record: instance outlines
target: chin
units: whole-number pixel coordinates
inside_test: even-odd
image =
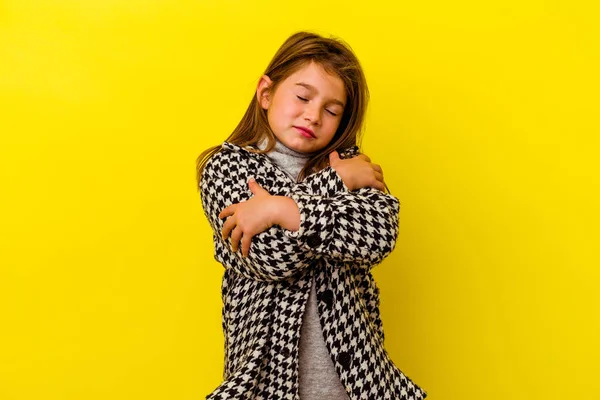
[[[282,142],[288,147],[298,151],[306,150],[308,148],[313,147],[309,145],[305,139],[296,137],[292,137],[294,138],[286,138],[286,140]]]
[[[292,147],[296,150],[303,153],[312,153],[318,150],[320,148],[313,143],[308,143],[304,142],[299,145]]]

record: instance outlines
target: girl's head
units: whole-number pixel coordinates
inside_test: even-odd
[[[226,141],[244,147],[250,145],[256,146],[265,138],[268,142],[266,148],[260,152],[265,153],[271,151],[278,139],[289,148],[312,155],[299,175],[300,179],[327,166],[329,155],[333,150],[340,150],[359,144],[369,95],[365,77],[359,62],[350,47],[339,39],[325,38],[317,34],[308,32],[298,32],[289,37],[278,50],[259,80],[256,91],[243,118]],[[197,159],[199,183],[204,163],[222,146],[218,145],[205,151]],[[301,127],[314,133],[309,137],[303,136]]]
[[[276,83],[266,74],[261,77],[257,89],[257,97],[259,105],[266,111],[269,128],[276,138],[289,148],[304,153],[314,153],[328,146],[338,130],[343,116],[347,100],[347,96],[344,83],[336,73],[328,73],[321,65],[314,61],[310,61],[305,63],[284,79]]]

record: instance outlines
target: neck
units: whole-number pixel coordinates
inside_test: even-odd
[[[276,152],[288,155],[292,157],[308,160],[307,159],[311,157],[308,154],[299,152],[295,150],[288,147],[275,136],[276,143],[274,147],[270,152]],[[258,143],[258,147],[262,150],[266,149],[267,143],[266,136],[262,141]]]
[[[279,140],[276,138],[276,143],[273,149],[266,154],[274,163],[290,175],[296,181],[300,172],[310,157],[310,155],[296,151],[287,147]],[[262,150],[266,149],[267,144],[266,138],[257,145]]]

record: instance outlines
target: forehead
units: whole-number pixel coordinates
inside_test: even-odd
[[[344,102],[346,97],[344,84],[340,76],[328,74],[320,65],[313,63],[309,63],[293,73],[283,83],[290,88],[295,88],[316,91],[318,94],[331,100],[339,100]]]

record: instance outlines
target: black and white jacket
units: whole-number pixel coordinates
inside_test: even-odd
[[[340,379],[351,399],[423,399],[427,394],[396,367],[384,348],[384,334],[379,311],[379,291],[370,270],[394,250],[398,232],[399,199],[373,188],[365,188],[349,191],[336,171],[329,166],[297,183],[265,155],[253,153],[235,144],[224,142],[221,150],[206,163],[200,185],[204,212],[213,230],[214,256],[225,268],[222,284],[222,322],[225,338],[225,357],[224,380],[213,392],[207,395],[206,399],[298,399],[298,353],[300,329],[313,275],[316,281],[319,314],[326,344]],[[250,199],[253,195],[247,183],[251,176],[272,195],[287,196],[295,200],[301,213],[299,231],[291,231],[276,225],[253,237],[248,257],[242,257],[241,249],[233,253],[230,238],[224,241],[220,233],[225,221],[218,218],[220,211],[229,205]],[[358,146],[339,152],[342,159],[358,154]]]

